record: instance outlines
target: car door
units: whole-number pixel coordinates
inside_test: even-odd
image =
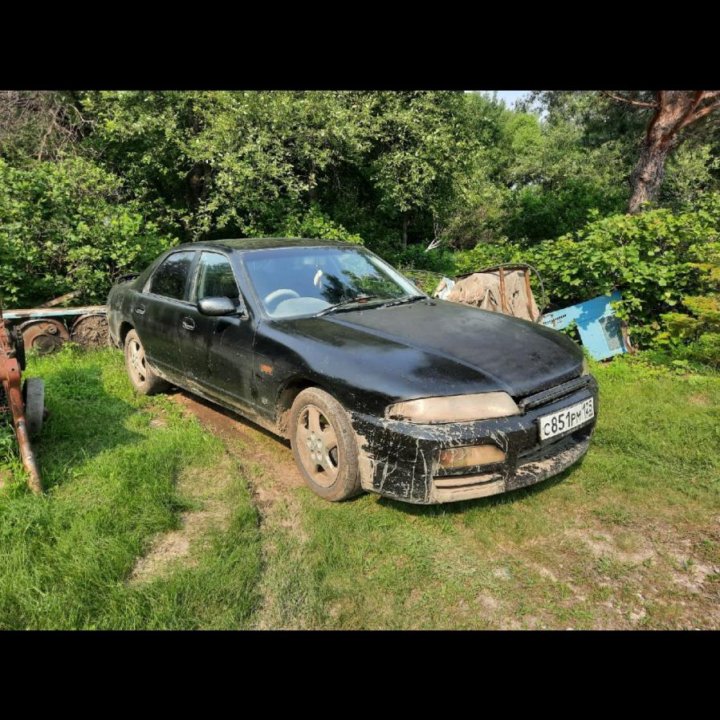
[[[143,290],[136,298],[132,312],[135,328],[143,345],[147,357],[151,365],[173,378],[182,372],[180,340],[179,332],[183,317],[190,303],[186,300],[196,252],[186,250],[172,253],[163,260],[148,280]]]
[[[183,350],[182,358],[184,374],[214,396],[230,404],[250,409],[255,405],[252,398],[254,321],[245,303],[230,257],[222,252],[202,250],[194,274],[191,292],[192,305],[186,308],[180,327],[180,343]],[[209,297],[228,297],[236,303],[237,312],[232,315],[213,317],[201,314],[197,305],[200,300]]]

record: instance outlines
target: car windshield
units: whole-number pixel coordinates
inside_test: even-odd
[[[373,305],[401,298],[422,295],[418,288],[382,260],[362,248],[330,247],[296,247],[253,251],[244,254],[245,265],[252,283],[268,314],[275,319],[317,314],[337,306],[348,309]]]

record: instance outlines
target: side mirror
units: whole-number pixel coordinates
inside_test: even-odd
[[[242,311],[242,306],[238,306],[234,301],[227,297],[207,297],[202,299],[198,303],[198,311],[204,315],[211,316],[223,316],[237,314],[244,314]]]

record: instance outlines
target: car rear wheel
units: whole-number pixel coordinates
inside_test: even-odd
[[[161,392],[168,388],[169,384],[154,373],[146,362],[144,349],[136,331],[132,330],[127,333],[124,345],[125,359],[127,372],[133,386],[138,393],[149,395]]]
[[[357,442],[347,412],[337,400],[327,393],[317,388],[308,388],[298,395],[293,404],[290,418],[291,444],[295,460],[308,486],[320,497],[333,502],[345,500],[361,493],[359,474]]]

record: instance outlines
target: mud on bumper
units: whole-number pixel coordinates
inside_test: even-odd
[[[584,387],[561,398],[532,408],[521,415],[499,419],[439,425],[423,425],[383,419],[358,413],[351,415],[358,439],[361,481],[364,489],[407,502],[422,504],[444,503],[490,496],[528,486],[558,474],[575,463],[587,452],[597,417],[598,405],[597,383],[590,377]],[[594,397],[595,418],[573,432],[545,442],[540,441],[537,420],[541,417],[589,398]],[[438,465],[439,454],[445,448],[492,444],[505,452],[505,462],[445,472]]]

